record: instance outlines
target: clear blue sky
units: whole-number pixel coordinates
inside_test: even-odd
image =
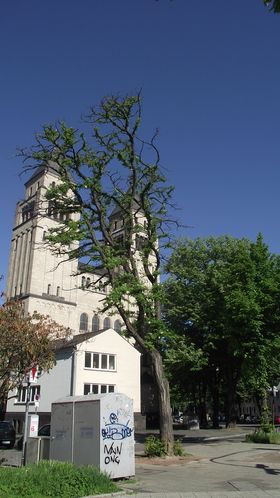
[[[156,126],[160,129],[158,144],[161,154],[161,163],[167,170],[168,181],[175,185],[175,201],[182,210],[177,213],[182,222],[194,226],[185,231],[189,237],[226,234],[254,239],[260,230],[272,252],[280,252],[279,226],[280,142],[280,17],[267,11],[260,0],[172,0],[47,0],[12,0],[2,3],[0,21],[1,76],[0,82],[1,116],[0,150],[1,180],[0,187],[1,241],[0,274],[6,275],[10,239],[16,201],[23,195],[23,180],[18,175],[23,165],[15,155],[17,146],[31,146],[35,134],[42,124],[62,118],[71,125],[79,126],[81,114],[108,93],[130,93],[142,88],[144,99],[143,135],[148,137]]]

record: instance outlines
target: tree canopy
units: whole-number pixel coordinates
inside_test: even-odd
[[[167,362],[171,353],[178,360],[170,362],[177,372],[173,378],[185,369],[190,380],[194,377],[192,372],[196,371],[195,380],[210,391],[217,414],[221,395],[228,423],[234,415],[234,404],[238,385],[241,379],[245,379],[257,382],[259,391],[263,394],[269,383],[272,362],[271,358],[272,350],[277,358],[280,345],[279,337],[280,323],[280,273],[279,258],[270,254],[260,235],[255,243],[245,239],[236,239],[227,236],[223,237],[189,240],[179,242],[169,260],[167,270],[170,275],[165,284],[166,296],[165,317],[169,326],[174,328],[183,345],[180,349],[179,356],[172,347],[167,354]]]
[[[94,289],[106,287],[109,291],[103,303],[103,309],[120,314],[125,326],[125,331],[148,356],[152,365],[158,391],[161,435],[166,443],[168,451],[171,451],[173,439],[168,383],[163,371],[160,350],[160,346],[167,332],[160,316],[161,289],[159,279],[161,259],[159,249],[168,239],[168,211],[172,190],[167,184],[160,168],[160,155],[155,143],[157,132],[147,141],[140,137],[140,128],[142,116],[142,103],[140,95],[128,96],[110,96],[103,99],[99,106],[91,108],[85,120],[85,131],[74,129],[61,122],[43,127],[43,131],[36,136],[36,145],[29,150],[21,151],[31,168],[40,164],[56,164],[61,179],[47,191],[47,199],[54,213],[68,213],[67,218],[52,229],[47,238],[53,250],[70,259],[80,258],[83,262],[83,271],[101,271],[100,280],[92,284]]]
[[[279,13],[280,11],[280,0],[264,0],[264,4],[269,7],[272,8],[270,9],[276,13]]]

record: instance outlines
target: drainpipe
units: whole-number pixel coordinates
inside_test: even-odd
[[[71,371],[70,390],[70,396],[73,396],[74,394],[75,387],[76,381],[76,346],[74,346],[73,349],[71,360]]]

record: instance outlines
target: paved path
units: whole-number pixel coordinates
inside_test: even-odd
[[[241,442],[244,437],[240,436],[240,428],[233,431],[202,431],[177,433],[183,440],[183,444],[186,451],[197,459],[190,462],[181,462],[170,465],[153,465],[149,463],[136,462],[136,479],[122,483],[123,488],[131,498],[265,498],[269,497],[280,498],[280,445],[264,445]],[[20,453],[15,450],[2,450],[0,456],[6,457],[10,464],[17,465],[20,460]],[[136,452],[141,455],[143,450],[144,433],[142,439],[137,437]]]
[[[237,497],[256,498],[271,496],[280,498],[280,445],[260,445],[243,442],[235,438],[226,440],[210,440],[194,444],[186,444],[185,449],[200,460],[187,463],[183,462],[171,465],[155,465],[144,463],[137,464],[136,471],[136,481],[124,485],[135,493],[132,497],[147,498],[176,498],[233,498]]]

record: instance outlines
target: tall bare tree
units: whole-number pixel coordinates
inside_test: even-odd
[[[60,174],[60,181],[47,191],[47,201],[55,213],[69,213],[65,220],[52,229],[47,238],[53,249],[68,259],[79,258],[84,262],[83,271],[102,270],[102,277],[94,286],[105,286],[110,290],[104,302],[103,310],[117,311],[124,323],[126,332],[149,358],[153,371],[159,399],[160,434],[170,455],[173,451],[173,436],[169,389],[169,385],[164,372],[161,354],[167,331],[160,317],[161,289],[159,281],[161,259],[159,248],[169,241],[168,212],[173,188],[168,186],[160,168],[160,155],[155,143],[157,132],[148,142],[139,137],[142,112],[141,96],[113,96],[104,98],[98,107],[91,108],[89,114],[85,119],[85,126],[89,128],[88,133],[68,127],[63,122],[43,127],[43,132],[36,137],[36,143],[31,149],[21,151],[29,167],[40,164],[55,164]]]

